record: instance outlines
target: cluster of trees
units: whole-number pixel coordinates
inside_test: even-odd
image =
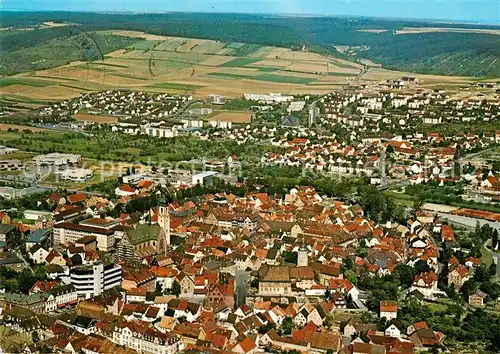
[[[19,272],[17,272],[7,267],[0,267],[0,284],[5,288],[6,292],[28,294],[29,290],[37,281],[47,279],[45,269],[43,266],[36,266],[31,270],[26,268]]]
[[[406,186],[405,192],[413,197],[414,200],[451,205],[460,207],[471,208],[496,212],[500,211],[500,208],[495,204],[488,204],[471,201],[465,201],[462,197],[466,183],[462,182],[455,184],[450,182],[446,183],[442,186],[440,186],[438,181],[429,181],[429,182],[416,185],[412,185]]]
[[[392,274],[381,277],[371,277],[366,270],[362,269],[358,278],[353,279],[349,272],[352,266],[345,262],[342,268],[345,277],[355,284],[359,288],[368,292],[369,294],[366,305],[372,311],[378,312],[380,301],[385,300],[397,300],[402,291],[408,288],[412,283],[415,276],[425,271],[431,270],[425,261],[418,261],[413,267],[405,264],[400,264],[396,266]]]
[[[47,198],[52,192],[50,191],[41,193],[37,193],[27,196],[11,199],[7,199],[0,197],[0,209],[13,209],[24,210],[28,209],[33,210],[52,210],[52,208],[47,202]]]
[[[484,349],[497,353],[500,349],[500,338],[497,333],[500,333],[500,317],[496,314],[480,309],[466,313],[463,307],[463,302],[453,302],[443,308],[433,309],[432,307],[424,305],[415,301],[407,301],[398,313],[398,317],[406,325],[421,321],[426,321],[433,330],[445,333],[448,341],[454,340],[458,342],[465,343],[473,349],[477,350],[477,346],[480,341],[486,344]]]
[[[3,48],[2,56],[0,60],[0,73],[4,75],[10,75],[23,72],[48,69],[63,65],[76,60],[87,61],[103,60],[105,54],[128,46],[139,41],[141,39],[87,31],[79,27],[69,26],[64,27],[26,31],[9,31],[2,35],[2,44],[6,43],[7,49]]]
[[[483,264],[477,267],[473,277],[464,283],[460,291],[466,298],[470,295],[476,292],[476,290],[481,290],[489,296],[486,301],[490,300],[495,301],[499,298],[500,294],[500,284],[497,283],[495,278],[496,270],[496,266],[493,262],[489,268]]]
[[[405,223],[408,215],[403,207],[395,203],[394,200],[388,197],[382,192],[375,187],[364,185],[357,188],[357,199],[365,212],[370,218],[376,221],[387,221],[391,220]]]
[[[448,204],[452,202],[461,202],[463,201],[461,197],[464,191],[463,186],[459,185],[449,185],[439,186],[439,181],[416,185],[410,185],[406,187],[406,193],[413,196],[417,199],[423,200],[431,202],[442,203]]]
[[[48,134],[22,134],[19,138],[9,140],[9,146],[43,154],[55,152],[74,153],[80,154],[84,157],[101,161],[118,161],[152,163],[165,167],[175,167],[172,165],[164,166],[168,163],[173,163],[198,159],[203,157],[219,159],[223,159],[231,155],[236,155],[245,163],[256,165],[265,151],[270,151],[270,147],[253,142],[239,145],[235,141],[220,140],[215,143],[211,141],[205,141],[193,136],[183,136],[172,138],[153,139],[145,135],[132,136],[125,134],[109,134],[105,132],[96,132],[91,135],[80,133]]]

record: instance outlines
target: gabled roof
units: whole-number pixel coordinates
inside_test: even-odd
[[[78,193],[71,195],[67,197],[69,202],[72,204],[78,203],[82,202],[86,200],[86,195],[83,193]]]
[[[256,344],[249,336],[242,341],[237,344],[243,351],[245,353],[247,353],[256,348]]]
[[[380,302],[380,312],[397,312],[398,308],[397,302],[396,301],[392,301],[386,300]]]

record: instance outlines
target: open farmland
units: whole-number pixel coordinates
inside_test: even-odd
[[[1,123],[0,126],[0,130],[3,131],[8,131],[9,129],[14,130],[24,131],[28,131],[28,130],[34,133],[41,132],[50,131],[47,129],[35,127],[13,124],[5,124]]]
[[[128,39],[122,48],[111,51],[103,59],[92,61],[75,60],[68,64],[48,69],[36,70],[7,77],[0,78],[0,93],[3,102],[35,104],[74,97],[82,93],[101,90],[127,88],[133,90],[179,93],[188,92],[195,96],[202,96],[214,93],[232,97],[240,97],[244,92],[325,93],[350,83],[357,75],[360,80],[379,81],[411,74],[379,68],[370,67],[363,71],[363,65],[336,57],[285,48],[233,42],[228,43],[212,40],[194,39],[154,35],[133,31],[103,31],[98,33],[103,36],[118,35]],[[431,86],[440,84],[461,85],[471,79],[463,77],[424,75],[417,75],[423,86]]]
[[[120,31],[112,31],[112,33],[116,35],[132,37],[145,39],[149,41],[161,40],[161,41],[169,39],[169,37],[150,34],[142,32],[136,31],[132,31],[122,30]]]
[[[488,29],[466,28],[449,28],[427,27],[406,27],[401,30],[397,30],[395,34],[414,34],[423,33],[442,32],[446,32],[469,33],[483,33],[496,35],[500,35],[500,30],[496,29]]]

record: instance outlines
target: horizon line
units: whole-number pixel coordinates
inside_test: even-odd
[[[387,17],[368,15],[336,14],[311,14],[289,13],[272,12],[267,13],[249,12],[221,12],[199,11],[124,11],[102,10],[89,10],[85,11],[79,10],[50,10],[10,9],[2,9],[1,12],[22,12],[35,13],[39,12],[44,13],[76,13],[99,14],[116,14],[129,15],[152,14],[198,14],[243,15],[266,16],[304,17],[329,18],[369,18],[387,21],[394,21],[399,20],[419,22],[427,22],[431,23],[450,24],[479,25],[500,27],[500,22],[492,22],[485,20],[465,20],[442,19],[411,17]]]

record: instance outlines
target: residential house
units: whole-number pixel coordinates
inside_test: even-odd
[[[396,301],[391,301],[387,300],[385,301],[381,301],[380,304],[380,318],[385,318],[388,322],[389,320],[397,318],[397,314],[398,306]]]

